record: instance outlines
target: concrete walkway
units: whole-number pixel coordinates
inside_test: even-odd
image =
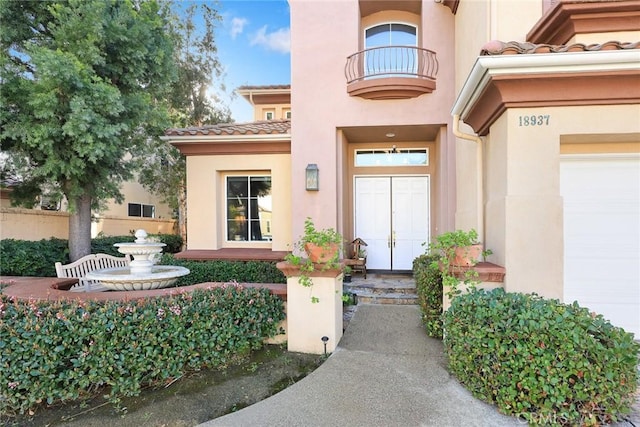
[[[476,399],[453,378],[448,374],[441,341],[427,337],[421,324],[419,306],[379,305],[359,305],[337,349],[326,362],[304,379],[270,398],[234,413],[209,421],[201,426],[364,426],[404,427],[417,426],[523,426],[526,422],[499,414],[496,408]]]

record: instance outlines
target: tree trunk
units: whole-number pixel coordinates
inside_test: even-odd
[[[80,258],[91,253],[91,196],[83,196],[75,199],[75,210],[70,214],[69,221],[69,257],[71,262],[75,261]]]
[[[181,250],[186,250],[187,246],[187,234],[186,213],[187,209],[186,198],[186,185],[184,177],[179,188],[178,201],[178,225],[179,233],[183,241]]]

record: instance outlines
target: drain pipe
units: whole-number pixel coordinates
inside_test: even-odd
[[[483,203],[484,199],[483,188],[483,153],[482,140],[479,136],[462,132],[459,128],[460,124],[460,118],[459,114],[453,114],[453,133],[456,137],[467,140],[476,142],[477,172],[476,182],[477,200],[477,214],[478,218],[477,228],[478,234],[483,244],[486,244],[484,232],[484,214]]]

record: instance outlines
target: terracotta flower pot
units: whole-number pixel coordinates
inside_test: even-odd
[[[330,244],[325,246],[319,246],[312,243],[305,243],[304,248],[310,260],[314,263],[326,263],[335,258],[336,253],[339,251],[339,245],[335,243]]]
[[[478,263],[482,255],[483,247],[480,243],[476,245],[460,247],[455,247],[455,256],[451,263],[454,266],[472,266]]]

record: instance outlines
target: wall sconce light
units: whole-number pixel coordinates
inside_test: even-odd
[[[319,191],[319,170],[317,164],[308,164],[306,168],[306,191]]]

